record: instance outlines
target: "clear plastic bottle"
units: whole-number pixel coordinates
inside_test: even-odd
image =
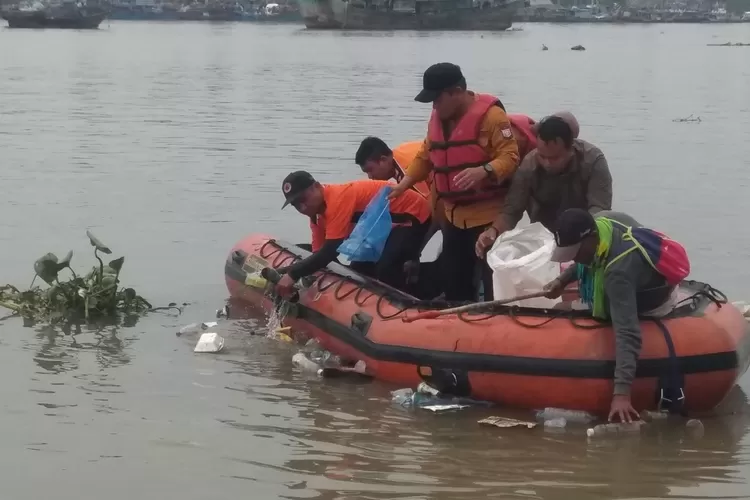
[[[644,423],[641,421],[636,421],[629,423],[619,422],[595,425],[597,426],[587,429],[587,437],[599,436],[607,434],[634,433],[640,432],[641,427]]]
[[[190,334],[198,333],[214,327],[218,325],[218,322],[204,322],[200,323],[193,323],[186,325],[179,329],[177,335]]]
[[[537,419],[545,421],[557,419],[561,418],[566,420],[567,422],[582,423],[588,423],[595,420],[594,416],[584,411],[553,408],[548,407],[543,410],[538,411],[536,415]]]
[[[566,427],[567,422],[565,418],[558,417],[553,419],[545,420],[544,423],[544,429],[562,429]]]
[[[418,386],[416,392],[424,394],[427,394],[435,397],[439,397],[440,393],[439,391],[431,386],[424,382],[421,382]]]
[[[686,424],[686,429],[689,434],[693,437],[701,437],[704,435],[705,429],[703,424],[700,420],[696,419],[689,419]]]
[[[299,367],[303,371],[320,375],[322,374],[322,370],[320,366],[316,363],[307,358],[304,353],[298,351],[292,358],[293,364]]]
[[[669,413],[665,411],[657,411],[643,410],[640,414],[640,418],[645,421],[648,422],[658,421],[665,420],[669,417]]]
[[[404,388],[392,392],[392,400],[393,402],[402,406],[412,406],[414,399],[414,391],[410,388]]]

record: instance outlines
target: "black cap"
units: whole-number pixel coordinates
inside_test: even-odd
[[[591,235],[596,233],[596,224],[592,215],[585,210],[579,209],[567,209],[557,218],[554,236],[557,247],[553,252],[551,259],[554,262],[568,262],[574,260],[584,239]]]
[[[304,192],[306,190],[316,182],[312,175],[305,171],[296,171],[286,176],[282,184],[282,191],[286,199],[285,203],[283,204],[282,209],[288,205],[294,203]]]
[[[443,91],[453,88],[465,83],[464,77],[459,66],[451,63],[444,62],[435,64],[431,66],[424,72],[423,79],[423,90],[415,97],[415,101],[425,103],[430,103],[437,99]]]

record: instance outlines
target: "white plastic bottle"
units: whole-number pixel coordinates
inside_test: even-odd
[[[303,371],[311,373],[314,373],[318,375],[322,375],[323,371],[320,366],[306,357],[304,353],[298,351],[292,358],[293,364],[299,367]]]
[[[592,437],[607,434],[634,433],[640,432],[641,427],[644,423],[641,421],[635,421],[630,423],[620,422],[601,424],[587,430],[587,436]]]
[[[548,407],[543,410],[538,411],[536,415],[537,419],[545,421],[562,418],[568,422],[583,423],[588,423],[594,421],[595,417],[587,412],[583,411]]]
[[[567,423],[566,418],[556,418],[544,421],[544,429],[564,429]]]

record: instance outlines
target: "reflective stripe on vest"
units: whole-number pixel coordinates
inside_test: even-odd
[[[521,114],[509,114],[508,117],[512,127],[514,134],[520,135],[520,141],[518,137],[517,138],[519,145],[523,144],[523,149],[519,146],[519,164],[526,155],[537,147],[537,138],[533,128],[535,122],[531,117]]]
[[[448,138],[445,137],[442,122],[433,110],[428,127],[428,136],[430,144],[429,156],[433,167],[435,189],[438,196],[452,202],[474,202],[495,197],[507,188],[496,184],[490,179],[485,180],[477,189],[463,190],[456,188],[454,181],[456,176],[464,170],[485,165],[492,159],[478,143],[479,131],[484,117],[491,107],[496,105],[503,107],[501,102],[496,97],[485,94],[476,94],[475,100],[463,117],[458,122]]]

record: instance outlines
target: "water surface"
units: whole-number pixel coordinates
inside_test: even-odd
[[[429,109],[413,101],[427,65],[448,59],[461,65],[472,89],[499,94],[508,109],[537,117],[562,108],[572,108],[581,121],[582,136],[604,149],[615,180],[615,206],[683,241],[691,253],[694,278],[707,280],[736,300],[750,299],[748,170],[750,117],[750,51],[741,47],[706,47],[707,42],[750,41],[750,25],[702,26],[551,26],[526,23],[522,32],[449,34],[309,32],[294,26],[119,22],[92,33],[0,30],[0,185],[4,188],[0,221],[0,282],[28,285],[34,259],[47,252],[75,251],[74,266],[84,269],[93,264],[84,232],[89,228],[118,254],[127,256],[123,279],[154,303],[191,302],[181,318],[153,313],[130,326],[86,329],[70,336],[52,328],[25,328],[15,319],[0,321],[1,424],[6,431],[0,459],[7,498],[32,499],[62,493],[87,498],[230,498],[251,494],[260,498],[400,499],[453,498],[747,498],[750,450],[748,406],[741,390],[715,419],[704,419],[706,435],[696,440],[679,426],[648,432],[638,439],[587,442],[581,427],[568,434],[480,427],[476,421],[496,411],[474,409],[444,416],[391,406],[388,385],[312,380],[296,372],[289,361],[296,348],[262,337],[263,322],[242,321],[222,326],[229,347],[219,356],[192,354],[195,337],[173,335],[182,323],[210,319],[224,300],[223,259],[234,242],[252,231],[298,240],[308,233],[304,219],[281,208],[280,180],[291,170],[307,169],[326,182],[360,177],[352,158],[360,139],[372,133],[393,144],[422,137]],[[701,122],[673,122],[693,114]],[[586,52],[568,50],[583,43]]]

